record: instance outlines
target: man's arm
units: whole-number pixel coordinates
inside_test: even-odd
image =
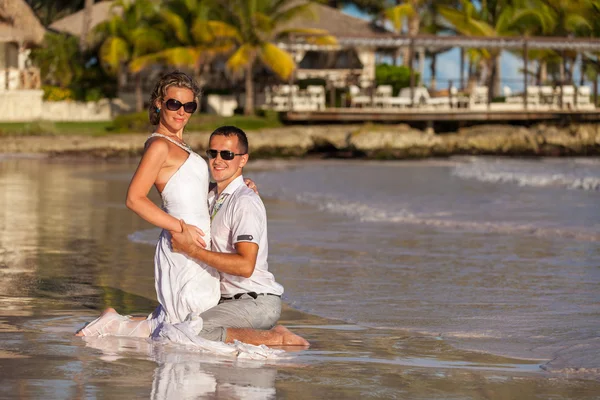
[[[237,242],[235,246],[237,253],[233,254],[229,253],[223,253],[210,251],[200,247],[195,243],[188,227],[182,219],[180,221],[182,232],[171,232],[172,237],[171,242],[173,250],[177,252],[184,253],[222,272],[242,277],[249,278],[254,271],[259,247],[256,243],[248,242]]]

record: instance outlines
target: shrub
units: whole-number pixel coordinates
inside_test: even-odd
[[[75,99],[75,94],[71,89],[67,88],[63,88],[56,86],[48,86],[44,85],[46,86],[42,86],[43,94],[43,100],[48,101],[58,101],[71,100]]]
[[[391,85],[393,89],[393,94],[397,96],[401,89],[410,86],[410,68],[403,66],[394,66],[386,64],[376,65],[376,75],[375,80],[377,85]],[[419,74],[415,72],[415,86],[419,81]]]

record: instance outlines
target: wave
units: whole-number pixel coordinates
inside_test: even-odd
[[[475,162],[455,166],[452,171],[452,175],[465,179],[474,179],[482,182],[495,183],[507,183],[516,184],[520,186],[535,187],[561,187],[569,189],[574,189],[590,191],[600,191],[600,172],[579,167],[567,172],[563,171],[559,171],[553,172],[552,165],[545,163],[533,166],[534,164],[520,164],[510,165],[497,163]],[[589,163],[579,161],[573,163],[589,167],[594,167],[598,164],[592,161],[588,162]]]
[[[150,228],[152,229],[143,230],[134,232],[128,235],[128,240],[134,243],[136,243],[154,246],[157,244],[158,240],[161,230],[158,228]]]
[[[600,242],[600,233],[581,230],[581,229],[557,227],[543,227],[530,224],[511,222],[476,221],[434,218],[441,213],[426,215],[418,215],[405,208],[394,210],[387,210],[383,207],[359,202],[344,201],[328,196],[311,193],[304,193],[295,197],[298,202],[316,206],[319,210],[355,218],[362,222],[377,222],[410,224],[421,225],[454,230],[458,229],[491,233],[516,234],[532,235],[542,237],[550,237],[572,239],[595,242]]]

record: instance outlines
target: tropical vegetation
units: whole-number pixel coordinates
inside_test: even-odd
[[[254,113],[255,81],[258,71],[266,71],[284,82],[293,77],[295,64],[291,53],[275,44],[286,38],[300,38],[307,43],[332,44],[336,40],[324,31],[300,28],[292,23],[296,18],[310,16],[311,10],[309,3],[295,0],[131,0],[115,0],[113,17],[96,28],[85,40],[90,40],[85,46],[77,46],[77,41],[51,32],[46,39],[46,47],[34,52],[34,61],[41,67],[44,83],[65,89],[77,87],[89,68],[101,68],[105,77],[110,76],[115,86],[122,82],[124,76],[132,77],[136,83],[137,109],[142,109],[141,86],[141,72],[152,65],[160,64],[184,68],[192,72],[203,85],[209,84],[204,77],[217,64],[225,65],[224,79],[245,94],[244,110],[247,115]],[[513,36],[600,37],[600,0],[353,0],[326,1],[331,7],[352,4],[372,16],[374,21],[403,35],[414,36],[421,34],[483,36],[488,37]],[[576,65],[582,65],[583,76],[596,80],[600,68],[600,54],[591,52],[562,51],[530,49],[524,72],[540,83],[550,80],[568,82],[573,80]],[[496,82],[489,96],[498,95],[501,72],[499,50],[475,48],[466,50],[469,78]],[[53,17],[62,16],[57,5],[71,10],[85,6],[89,13],[91,0],[57,0],[51,1],[27,0],[48,24]],[[433,79],[436,73],[436,57],[447,48],[429,52]],[[403,49],[403,64],[411,69],[407,49]],[[516,56],[524,56],[521,51],[513,51]],[[101,74],[95,73],[90,76],[102,79]]]

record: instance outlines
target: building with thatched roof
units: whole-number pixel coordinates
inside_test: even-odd
[[[84,11],[83,9],[72,14],[66,16],[52,23],[49,28],[56,31],[66,33],[77,37],[81,36],[84,26]],[[92,7],[90,24],[87,28],[87,32],[92,32],[95,27],[101,23],[108,20],[112,15],[112,9],[113,1],[99,1],[94,3]]]
[[[351,16],[335,8],[316,3],[311,5],[313,15],[300,17],[290,21],[287,27],[302,29],[316,29],[325,31],[338,40],[338,46],[321,46],[304,42],[299,37],[278,45],[293,53],[298,66],[295,77],[299,79],[322,78],[332,82],[335,86],[342,87],[346,86],[350,83],[361,83],[369,86],[374,80],[377,47],[369,44],[348,46],[346,42],[353,39],[372,40],[383,40],[392,38],[394,34],[369,21]]]
[[[349,75],[361,80],[370,82],[374,79],[375,67],[375,47],[370,45],[354,46],[347,46],[343,44],[345,40],[353,38],[368,39],[381,39],[390,38],[392,33],[381,28],[368,21],[348,15],[335,8],[315,3],[312,6],[312,16],[307,15],[291,20],[287,28],[303,28],[324,30],[339,40],[340,46],[320,46],[303,43],[299,37],[294,43],[286,42],[276,43],[281,47],[292,51],[298,65],[297,78],[302,79],[319,77],[334,81],[339,85],[343,86]],[[80,36],[83,29],[83,9],[56,21],[50,25],[51,29],[76,36]],[[101,1],[94,4],[89,32],[91,32],[95,26],[111,17],[113,1]],[[310,51],[310,60],[303,61],[306,51]]]
[[[33,11],[24,0],[0,0],[0,90],[39,89],[40,85],[39,71],[29,65],[29,56],[30,48],[41,44],[45,34],[45,29]]]

